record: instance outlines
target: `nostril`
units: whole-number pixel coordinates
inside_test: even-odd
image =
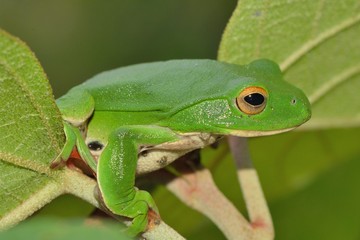
[[[291,104],[294,105],[297,103],[296,97],[295,99],[294,97],[291,101]]]

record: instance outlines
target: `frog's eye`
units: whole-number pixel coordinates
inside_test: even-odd
[[[268,97],[267,93],[263,88],[257,87],[248,87],[242,91],[236,99],[236,102],[239,109],[246,114],[251,115],[257,114],[263,111],[266,105],[267,97]]]
[[[97,141],[91,141],[93,142],[89,142],[87,145],[90,150],[94,151],[98,151],[102,150],[104,146],[103,145],[103,144]]]

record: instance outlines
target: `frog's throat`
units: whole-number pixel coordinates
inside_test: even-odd
[[[285,132],[292,130],[297,127],[291,127],[293,128],[289,128],[278,130],[265,131],[247,130],[234,130],[230,131],[230,135],[242,137],[251,137],[264,136],[273,135]]]

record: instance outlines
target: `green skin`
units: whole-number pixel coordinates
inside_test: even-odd
[[[287,131],[307,121],[310,117],[310,104],[303,92],[284,81],[278,65],[268,60],[258,60],[244,66],[223,63],[212,60],[172,60],[172,61],[141,64],[108,71],[100,74],[72,89],[65,95],[56,101],[63,116],[67,140],[60,159],[56,163],[68,159],[75,145],[81,156],[96,174],[101,197],[107,209],[114,214],[132,218],[132,223],[127,230],[130,235],[134,236],[146,230],[148,219],[147,214],[150,208],[157,212],[157,208],[150,194],[134,187],[136,170],[140,147],[158,145],[171,142],[175,145],[185,135],[191,133],[209,133],[217,136],[232,135],[245,137],[267,135]],[[235,100],[243,90],[250,87],[262,87],[267,93],[265,108],[258,113],[250,115],[240,110]],[[101,143],[104,147],[96,160],[86,143],[95,142]],[[185,153],[181,152],[178,157]]]

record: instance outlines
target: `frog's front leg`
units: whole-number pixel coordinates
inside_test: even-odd
[[[79,153],[82,159],[84,160],[94,173],[96,173],[96,162],[92,156],[89,150],[82,137],[79,129],[64,121],[63,123],[64,125],[64,132],[66,137],[66,141],[64,146],[60,154],[51,164],[51,168],[55,168],[62,167],[69,158],[74,147],[76,146]]]
[[[138,153],[140,145],[154,145],[166,142],[175,141],[179,139],[177,135],[169,129],[153,126],[126,126],[118,129],[109,136],[108,143],[101,155],[98,162],[97,171],[97,179],[102,198],[107,208],[115,214],[131,218],[133,218],[132,225],[127,229],[128,234],[134,236],[146,230],[148,219],[147,215],[149,208],[157,212],[157,208],[150,194],[145,191],[138,190],[134,187],[135,181],[135,175],[138,157]]]

